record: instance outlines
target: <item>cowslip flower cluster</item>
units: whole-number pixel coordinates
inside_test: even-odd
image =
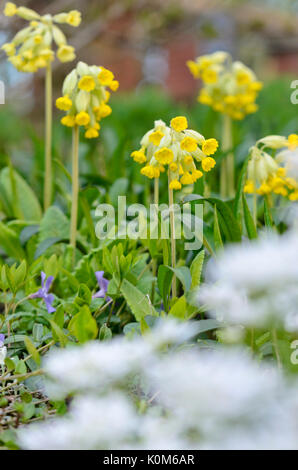
[[[197,333],[200,322],[178,323],[168,320],[163,322],[159,321],[151,331],[142,336],[136,335],[129,340],[119,337],[104,342],[96,341],[80,346],[50,352],[45,359],[44,368],[48,377],[46,386],[49,397],[55,400],[71,395],[73,399],[65,415],[40,423],[35,423],[18,431],[18,441],[22,449],[70,449],[74,450],[85,449],[241,449],[297,449],[297,430],[296,421],[297,399],[295,384],[291,384],[272,366],[253,360],[244,349],[236,348],[222,348],[218,351],[202,351],[194,341],[191,346],[181,344]]]
[[[229,53],[221,51],[212,54],[200,56],[194,61],[191,60],[187,62],[190,71],[195,78],[199,78],[203,81],[203,86],[198,97],[199,102],[210,106],[216,111],[226,114],[236,120],[241,120],[248,114],[256,112],[258,108],[255,102],[258,94],[262,87],[262,82],[258,81],[254,72],[240,61],[233,61]]]
[[[218,147],[218,142],[215,138],[206,139],[196,131],[188,129],[188,123],[186,117],[182,116],[177,116],[171,120],[170,126],[167,126],[164,121],[160,120],[155,121],[154,128],[147,132],[143,137],[140,143],[141,148],[131,153],[132,158],[137,162],[141,164],[145,163],[140,173],[150,178],[158,178],[164,170],[167,164],[170,172],[170,189],[179,190],[184,185],[193,184],[195,181],[203,176],[203,171],[208,172],[215,166],[216,162],[211,156],[215,153]],[[196,162],[201,164],[200,170],[196,167]]]
[[[17,7],[13,2],[7,2],[4,11],[4,15],[11,17],[16,15],[30,22],[28,26],[24,28],[15,35],[11,42],[3,45],[2,48],[8,56],[8,60],[15,66],[17,70],[24,72],[36,72],[38,69],[47,67],[50,62],[54,60],[55,56],[52,46],[53,40],[58,47],[56,55],[60,62],[69,62],[75,59],[75,54],[74,47],[67,44],[66,36],[56,24],[67,24],[76,27],[80,25],[81,19],[81,14],[78,10],[73,10],[67,13],[61,13],[53,16],[48,14],[42,16],[33,10],[25,7]]]
[[[248,164],[247,179],[244,189],[245,193],[256,193],[263,196],[272,193],[286,197],[292,201],[298,200],[298,186],[297,179],[291,175],[290,164],[287,164],[287,158],[294,153],[298,145],[298,134],[292,134],[287,137],[276,135],[267,136],[261,139],[250,150],[250,160]],[[275,152],[280,149],[284,149],[276,154],[274,159],[268,152],[270,150]]]
[[[298,332],[298,315],[297,311],[298,293],[297,287],[298,281],[298,234],[293,230],[282,236],[272,235],[257,241],[229,247],[220,255],[216,261],[208,262],[206,273],[206,282],[198,292],[198,301],[200,305],[204,305],[207,310],[219,320],[224,321],[229,325],[241,325],[251,328],[275,328],[292,332]]]
[[[76,68],[66,76],[63,85],[63,96],[56,99],[56,107],[61,110],[68,112],[61,120],[62,124],[68,127],[72,127],[76,125],[85,127],[85,138],[95,138],[99,136],[100,120],[111,114],[112,110],[108,103],[110,97],[110,93],[107,88],[113,91],[117,90],[119,85],[118,81],[114,79],[114,74],[109,70],[103,67],[94,65],[89,66],[83,62],[79,62]]]

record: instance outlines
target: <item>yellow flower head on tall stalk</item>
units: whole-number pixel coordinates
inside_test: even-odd
[[[56,24],[68,24],[75,27],[79,26],[81,22],[81,13],[76,10],[71,11],[68,13],[61,13],[53,16],[49,14],[41,16],[33,10],[25,7],[17,7],[12,1],[5,4],[4,13],[5,16],[17,16],[29,22],[29,25],[18,32],[14,37],[11,42],[3,45],[2,48],[6,53],[10,62],[15,66],[17,70],[24,72],[35,72],[41,68],[45,68],[55,57],[55,53],[53,49],[53,41],[57,47],[56,55],[60,62],[69,62],[75,59],[75,52],[73,47],[67,44],[66,36]]]
[[[188,123],[186,117],[182,116],[177,116],[172,119],[168,127],[163,120],[159,120],[155,121],[154,128],[147,132],[140,141],[140,149],[133,151],[131,155],[135,162],[145,165],[141,168],[141,173],[149,178],[158,178],[167,165],[170,173],[170,189],[180,190],[183,185],[193,184],[198,179],[202,177],[204,172],[210,171],[216,164],[214,158],[210,156],[214,154],[218,147],[218,143],[215,138],[206,139],[200,134],[194,130],[188,129]]]
[[[113,73],[103,67],[95,66],[89,66],[83,62],[79,62],[74,70],[65,78],[63,86],[63,96],[56,99],[56,107],[62,111],[66,111],[66,115],[61,120],[62,124],[68,127],[72,127],[76,125],[81,126],[85,128],[85,138],[98,138],[101,119],[107,117],[112,111],[111,107],[107,104],[110,97],[110,92],[106,89],[109,88],[113,91],[118,88],[118,83],[115,79]]]
[[[226,114],[236,120],[241,120],[248,114],[256,112],[258,108],[255,102],[259,92],[262,87],[262,83],[258,81],[253,71],[238,60],[233,62],[230,55],[225,52],[219,51],[212,54],[200,56],[194,61],[188,61],[187,65],[194,78],[202,80],[203,86],[198,97],[199,102],[210,106],[216,111]]]
[[[245,193],[255,193],[263,196],[272,193],[286,197],[290,200],[298,200],[298,185],[297,176],[293,177],[291,174],[291,169],[290,162],[292,157],[297,158],[298,138],[298,134],[292,134],[287,137],[276,135],[267,136],[257,141],[255,146],[250,149],[250,159],[248,163],[247,180],[244,189]],[[274,153],[274,157],[269,153]]]

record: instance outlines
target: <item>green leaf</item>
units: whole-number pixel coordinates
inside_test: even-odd
[[[136,287],[128,281],[124,279],[121,286],[121,291],[126,301],[135,317],[137,321],[141,321],[141,319],[148,315],[154,316],[158,316],[157,312],[153,306],[150,302],[149,298],[144,294]]]
[[[222,325],[218,320],[212,319],[205,319],[203,320],[199,320],[199,321],[195,323],[196,328],[198,328],[197,333],[201,333],[212,330],[222,327]]]
[[[199,287],[201,280],[201,275],[204,261],[205,253],[203,249],[194,259],[190,267],[190,272],[192,281],[191,284],[191,288]]]
[[[192,281],[191,284],[191,288],[187,294],[186,296],[187,300],[187,302],[190,306],[197,307],[197,292],[201,282],[201,275],[204,261],[205,253],[203,249],[195,258],[192,263],[190,269],[191,277]]]
[[[61,347],[65,347],[68,341],[68,339],[67,337],[60,326],[53,320],[48,319],[51,326],[53,338],[54,340],[59,342]]]
[[[242,197],[243,205],[244,216],[245,224],[247,231],[249,239],[253,239],[257,238],[257,233],[255,225],[245,197],[243,193]]]
[[[15,368],[15,373],[18,374],[22,374],[22,375],[26,374],[27,370],[25,362],[22,360],[18,360],[17,364]]]
[[[190,270],[189,268],[185,266],[180,266],[182,267],[173,268],[169,267],[169,269],[171,269],[182,284],[183,286],[184,291],[186,294],[189,290],[191,286],[192,281],[191,276]]]
[[[56,310],[53,315],[53,321],[62,329],[64,325],[64,309],[63,305],[60,305]]]
[[[44,240],[38,245],[36,250],[34,254],[34,259],[38,259],[40,256],[46,252],[46,250],[57,243],[64,241],[66,239],[59,237],[53,237]]]
[[[57,238],[61,239],[65,239],[69,238],[70,229],[69,222],[67,218],[59,208],[55,206],[51,206],[44,215],[40,224],[39,241],[40,243],[48,239]]]
[[[99,337],[100,341],[103,341],[108,340],[112,338],[112,331],[105,323],[100,329],[99,333]]]
[[[185,319],[187,307],[186,299],[184,295],[183,296],[179,298],[171,308],[169,312],[169,315],[180,319]]]
[[[228,241],[235,242],[241,241],[241,233],[239,225],[235,217],[228,204],[216,198],[204,198],[198,195],[193,194],[185,197],[183,202],[186,203],[186,202],[203,204],[205,201],[209,203],[213,206],[217,206],[217,214],[219,218],[220,223],[220,227]]]
[[[43,263],[44,267],[44,271],[47,277],[52,276],[53,276],[55,279],[58,273],[59,265],[58,267],[58,262],[56,254],[53,254],[49,259],[45,258],[44,257]]]
[[[24,259],[15,271],[14,270],[13,276],[16,286],[17,289],[21,287],[25,279],[27,271],[27,264],[25,260]]]
[[[4,251],[7,255],[17,260],[22,261],[25,257],[25,253],[21,245],[18,237],[14,231],[9,228],[2,222],[0,222],[0,249]]]
[[[30,186],[27,183],[13,168],[6,167],[2,169],[0,176],[0,200],[8,217],[13,218],[18,218],[23,220],[38,221],[41,219],[42,213],[39,202]]]
[[[41,359],[40,361],[40,356],[34,344],[28,336],[27,335],[24,339],[24,341],[26,348],[28,352],[32,357],[37,364],[40,365]]]
[[[98,329],[96,321],[92,315],[87,305],[85,305],[80,309],[79,313],[74,316],[69,323],[68,328],[71,334],[76,337],[77,340],[81,343],[91,340],[96,338],[98,333]]]
[[[219,225],[217,213],[217,208],[215,203],[214,208],[214,244],[217,252],[223,248],[223,244]]]
[[[165,311],[168,311],[168,305],[170,292],[171,284],[173,276],[173,272],[166,267],[168,266],[160,265],[158,271],[157,283],[161,296],[162,297]]]
[[[87,305],[89,306],[91,302],[92,298],[92,295],[90,290],[87,285],[83,284],[82,283],[79,287],[79,289],[77,295],[75,299],[75,303],[80,306]]]

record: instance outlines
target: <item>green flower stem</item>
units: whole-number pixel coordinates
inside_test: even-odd
[[[157,207],[157,211],[158,210],[159,200],[159,178],[154,178],[154,203]],[[152,261],[152,274],[154,277],[155,278],[156,277],[157,273],[157,267],[158,267],[156,258],[155,260],[154,258]],[[151,296],[151,300],[152,304],[154,303],[155,291],[155,286],[156,282],[155,279],[154,279],[152,283]]]
[[[171,179],[170,170],[168,170],[168,197],[169,201],[170,219],[171,242],[171,258],[172,268],[175,268],[176,264],[176,251],[175,230],[175,225],[174,206],[173,208],[174,202],[174,198],[173,191],[170,187]],[[176,276],[174,274],[172,282],[172,296],[173,298],[177,296]]]
[[[52,73],[51,64],[50,61],[46,69],[45,99],[45,163],[44,186],[44,210],[46,211],[51,204],[52,196],[52,157],[51,153],[52,147]]]
[[[225,198],[228,197],[232,198],[234,195],[234,158],[233,152],[229,152],[224,158],[221,165],[221,176],[220,181],[221,193],[221,197]],[[223,119],[222,148],[223,152],[228,152],[232,147],[232,123],[231,119],[228,115],[224,114]]]
[[[154,204],[159,204],[159,178],[154,178]]]
[[[76,241],[77,226],[78,206],[79,179],[79,128],[76,124],[73,129],[72,152],[72,195],[71,218],[70,245],[74,248],[74,253],[75,253]]]

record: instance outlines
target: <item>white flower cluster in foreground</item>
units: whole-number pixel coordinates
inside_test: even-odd
[[[290,331],[298,331],[298,235],[294,230],[283,236],[269,235],[258,241],[244,243],[240,245],[231,245],[219,256],[216,262],[210,262],[207,268],[206,277],[206,283],[198,293],[199,304],[204,304],[217,318],[231,324],[239,324],[252,327],[272,327],[281,328]]]
[[[210,352],[199,350],[194,342],[183,346],[178,344],[197,333],[196,323],[177,324],[170,320],[158,324],[149,335],[131,339],[117,338],[107,342],[95,342],[50,353],[44,366],[49,376],[49,392],[51,397],[60,398],[70,394],[75,395],[66,415],[49,420],[45,423],[26,426],[19,433],[19,445],[25,449],[241,449],[298,449],[298,403],[294,387],[287,384],[280,373],[273,367],[255,362],[244,350],[231,348]]]

